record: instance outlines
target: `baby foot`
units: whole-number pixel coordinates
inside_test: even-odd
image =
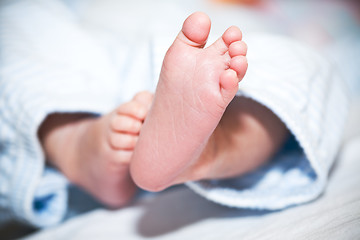
[[[239,82],[243,77],[247,68],[246,52],[247,48],[245,43],[241,41],[243,33],[236,27],[231,27],[211,46],[204,48],[210,29],[210,20],[207,15],[197,12],[188,17],[185,21],[181,31],[168,51],[164,60],[152,107],[144,124],[130,164],[131,174],[136,184],[145,189],[155,191],[161,190],[170,185],[187,167],[195,162],[199,157],[207,143],[210,136],[218,124],[226,108],[237,92]]]
[[[104,204],[113,207],[120,207],[129,201],[135,193],[136,187],[130,176],[129,169],[129,163],[138,138],[139,133],[146,115],[150,107],[152,99],[152,94],[145,92],[138,94],[130,101],[121,105],[112,112],[97,119],[86,120],[80,123],[82,127],[77,127],[71,134],[77,138],[76,148],[72,157],[72,170],[66,171],[70,180],[89,192]],[[78,129],[81,129],[80,134],[76,134]]]

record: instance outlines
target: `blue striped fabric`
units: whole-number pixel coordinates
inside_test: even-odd
[[[228,206],[275,210],[310,201],[318,197],[325,189],[329,171],[339,150],[344,126],[349,106],[349,96],[344,80],[340,77],[335,65],[325,59],[313,50],[285,37],[271,35],[255,34],[245,39],[249,48],[248,54],[249,68],[247,73],[240,86],[238,95],[251,98],[272,110],[286,125],[297,141],[299,147],[291,152],[284,151],[279,154],[267,165],[251,174],[233,180],[189,182],[188,186],[208,199]],[[244,182],[249,183],[244,186]]]
[[[0,10],[0,208],[6,209],[7,214],[0,213],[0,221],[14,217],[40,227],[52,225],[61,221],[67,209],[67,180],[56,170],[48,168],[37,135],[38,127],[48,114],[56,112],[88,112],[96,114],[106,113],[138,91],[153,88],[153,78],[160,69],[163,53],[157,37],[134,41],[116,36],[96,36],[82,27],[75,12],[58,0],[38,0],[34,1],[3,1]],[[210,200],[229,206],[266,209],[279,209],[313,200],[324,191],[328,173],[337,153],[348,106],[347,94],[334,66],[309,49],[283,37],[264,35],[254,35],[245,39],[249,47],[249,70],[242,83],[238,94],[252,98],[271,109],[286,125],[294,136],[295,148],[281,152],[268,165],[249,175],[235,179],[223,181],[204,181],[188,183],[189,187]]]
[[[114,98],[118,93],[114,88],[117,79],[110,74],[114,71],[104,66],[105,62],[104,51],[91,41],[94,40],[81,31],[61,4],[49,1],[47,11],[40,5],[24,1],[20,4],[9,5],[1,8],[0,19],[2,26],[0,34],[1,40],[0,93],[0,141],[1,145],[0,164],[1,173],[0,178],[0,197],[1,207],[10,210],[11,214],[18,218],[39,226],[48,226],[59,222],[66,212],[67,204],[67,182],[62,175],[46,168],[43,153],[37,138],[37,129],[48,113],[55,112],[81,112],[104,113],[116,105]],[[51,39],[61,39],[63,33],[70,36],[65,39],[72,44],[64,43],[59,45],[59,41],[52,42]],[[45,25],[44,19],[48,20]],[[52,55],[46,54],[51,51]]]
[[[150,88],[152,76],[149,61],[150,57],[149,42],[146,40],[129,44],[129,40],[115,39],[106,39],[103,43],[90,33],[82,29],[75,12],[71,11],[62,1],[3,1],[0,10],[0,115],[0,208],[6,210],[0,214],[0,221],[14,217],[40,227],[56,224],[63,219],[67,209],[67,180],[58,172],[48,168],[37,135],[38,127],[48,114],[56,112],[85,112],[97,114],[108,113],[120,103],[130,99],[136,92]]]

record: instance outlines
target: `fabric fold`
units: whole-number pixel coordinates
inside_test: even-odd
[[[276,210],[303,203],[316,199],[325,190],[328,174],[338,152],[349,105],[349,97],[344,80],[339,75],[334,64],[330,63],[313,50],[294,41],[281,36],[254,34],[245,39],[249,47],[248,54],[249,69],[240,85],[238,96],[244,96],[252,99],[267,107],[285,124],[296,140],[298,146],[297,150],[290,153],[285,151],[277,155],[265,166],[248,175],[229,180],[190,182],[186,184],[196,192],[210,200],[232,207],[250,208]],[[250,183],[244,187],[242,182]]]

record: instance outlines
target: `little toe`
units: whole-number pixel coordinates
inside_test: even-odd
[[[244,56],[247,54],[247,46],[245,42],[241,41],[238,41],[231,43],[229,47],[229,53],[230,57],[233,57],[241,55]]]
[[[192,14],[184,21],[184,23],[182,29],[178,36],[178,38],[190,46],[202,48],[206,43],[210,31],[211,23],[211,22],[209,18],[205,13],[200,12],[196,12]]]
[[[248,64],[247,59],[245,56],[244,56],[241,55],[233,57],[230,61],[230,68],[234,70],[237,74],[238,78],[241,80],[244,76],[246,72]]]
[[[221,93],[225,102],[228,103],[232,100],[236,93],[238,89],[238,75],[236,71],[230,68],[230,69],[225,70],[220,76],[220,83]]]

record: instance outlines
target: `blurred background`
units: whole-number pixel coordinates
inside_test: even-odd
[[[360,91],[359,69],[357,66],[360,62],[360,1],[354,0],[244,0],[155,0],[151,1],[141,0],[128,1],[124,0],[118,1],[112,0],[72,1],[68,0],[68,4],[77,12],[85,25],[93,29],[104,30],[141,37],[150,36],[156,39],[168,38],[168,43],[164,42],[165,50],[176,36],[184,19],[191,13],[195,11],[204,11],[211,17],[213,26],[209,42],[218,37],[229,25],[237,25],[243,30],[245,39],[248,32],[267,32],[289,36],[310,45],[338,63],[353,92]],[[355,77],[358,81],[352,81]]]

